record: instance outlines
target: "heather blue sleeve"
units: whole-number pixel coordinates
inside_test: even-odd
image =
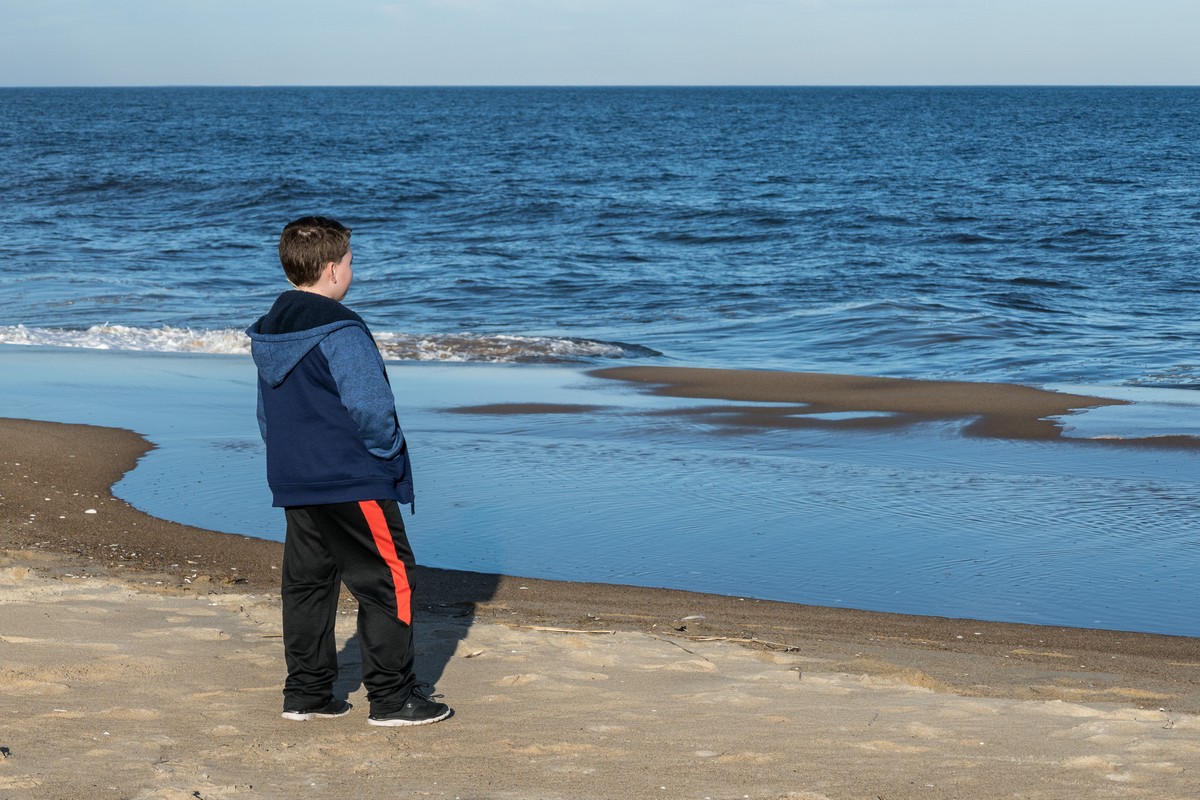
[[[264,442],[266,441],[266,420],[264,403],[261,384],[257,390],[257,417],[260,434]]]
[[[365,329],[355,324],[336,330],[323,339],[320,346],[328,361],[331,373],[338,387],[342,402],[352,417],[369,452],[382,459],[391,460],[399,456],[404,447],[404,437],[396,417],[394,396],[387,380],[383,361],[375,344]]]

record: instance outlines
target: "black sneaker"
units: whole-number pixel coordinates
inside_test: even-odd
[[[307,721],[318,718],[329,718],[345,716],[351,711],[352,705],[345,700],[335,699],[323,707],[301,710],[285,710],[281,716],[286,719],[300,721]]]
[[[414,689],[403,707],[393,712],[379,715],[369,715],[368,724],[376,726],[417,726],[431,724],[446,719],[453,713],[448,705],[433,700],[428,697],[419,689]]]

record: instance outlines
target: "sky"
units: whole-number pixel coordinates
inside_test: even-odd
[[[1200,0],[391,0],[0,0],[0,86],[312,85],[1200,85]]]

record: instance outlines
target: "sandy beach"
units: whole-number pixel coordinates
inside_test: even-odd
[[[870,613],[668,591],[427,570],[417,576],[420,671],[456,709],[449,722],[400,732],[367,727],[350,601],[343,603],[341,691],[357,706],[351,716],[299,724],[278,717],[282,666],[276,572],[281,544],[192,528],[149,517],[110,495],[109,488],[149,447],[138,435],[113,429],[5,419],[0,474],[3,720],[0,726],[0,798],[347,798],[364,796],[495,798],[1194,798],[1200,791],[1200,639]]]

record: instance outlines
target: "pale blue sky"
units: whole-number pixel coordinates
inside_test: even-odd
[[[1200,0],[391,0],[0,0],[0,85],[594,85],[781,84],[785,85],[996,84],[1200,84]]]

